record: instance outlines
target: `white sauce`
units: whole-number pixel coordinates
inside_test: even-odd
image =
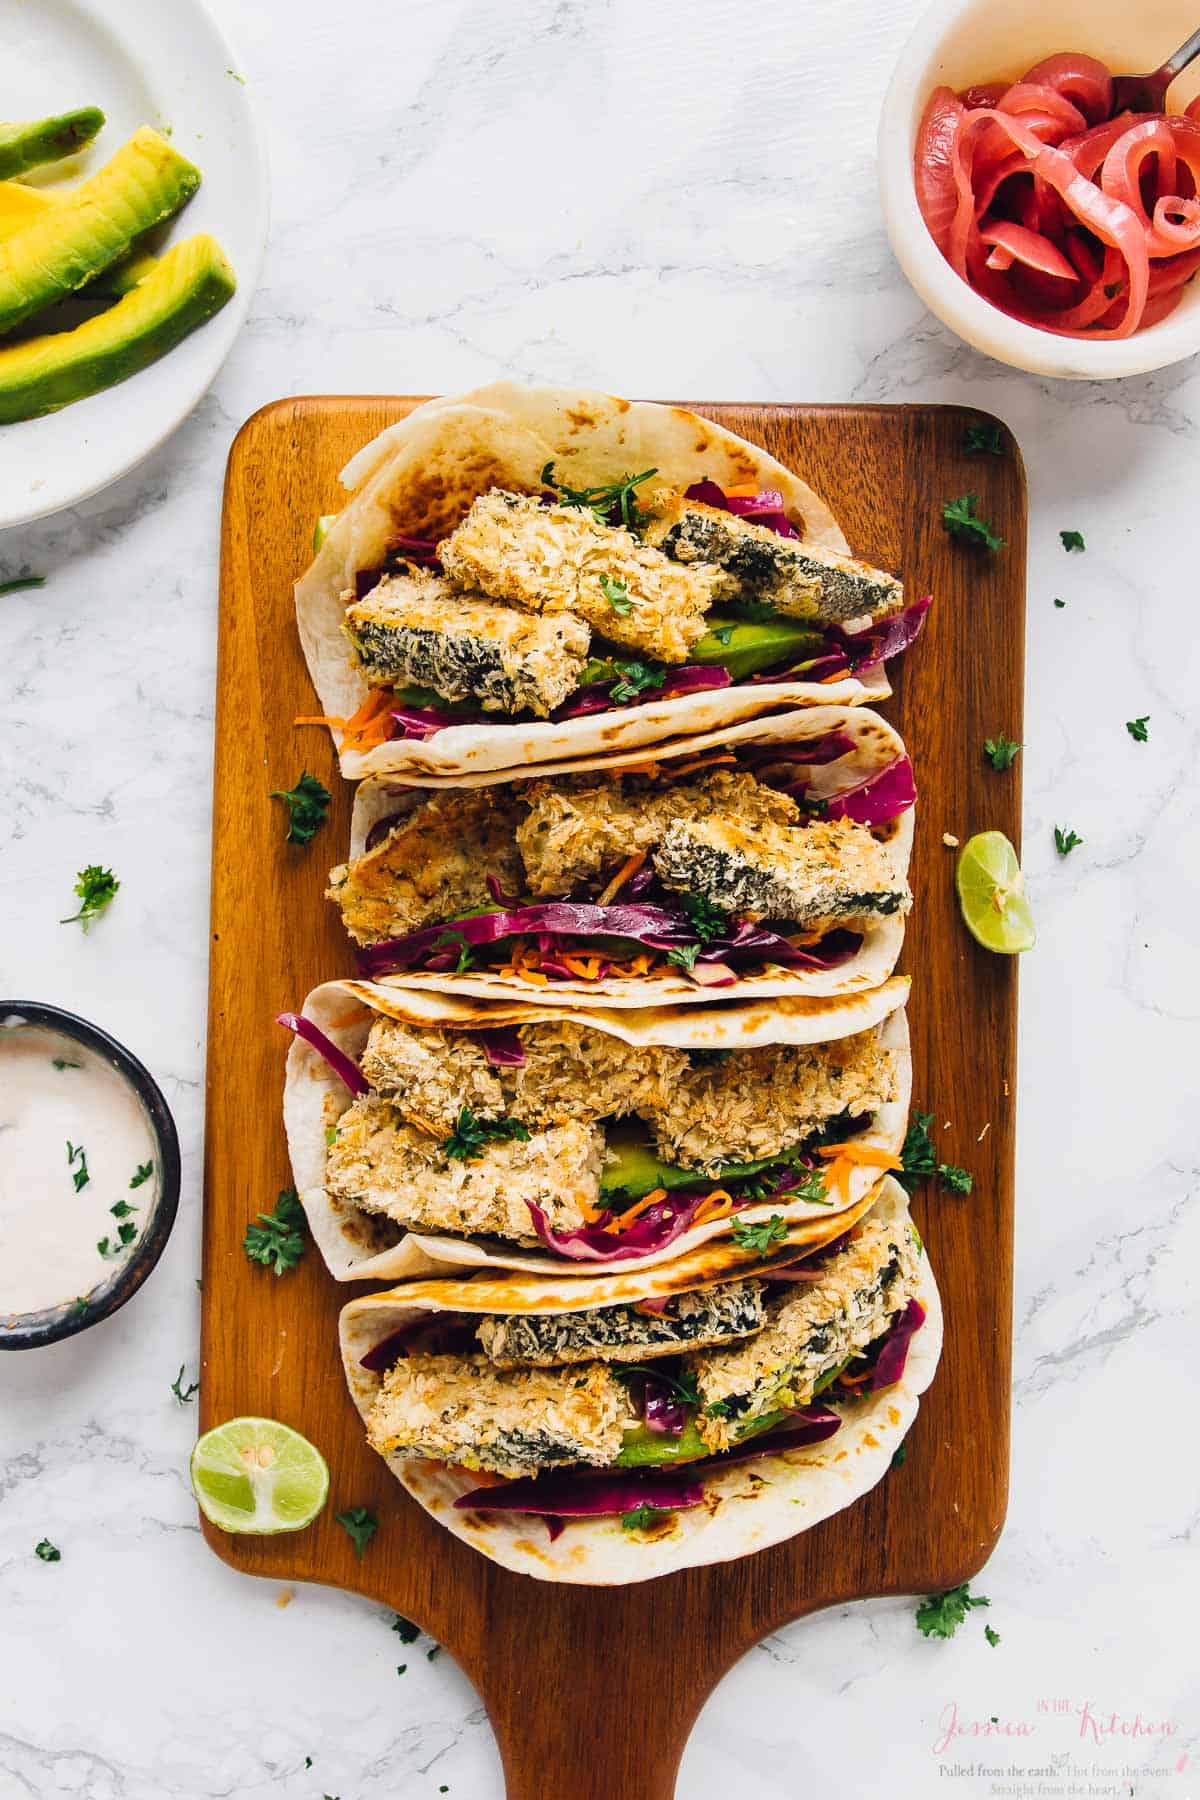
[[[84,1295],[114,1277],[128,1260],[154,1208],[159,1189],[156,1146],[150,1122],[134,1090],[110,1063],[63,1034],[6,1019],[0,1022],[0,1317],[37,1311]],[[151,1175],[133,1188],[130,1183],[145,1164],[154,1164]],[[127,1246],[119,1247],[121,1224],[137,1229]],[[106,1258],[97,1246],[106,1239],[111,1255]],[[75,1186],[86,1167],[87,1180]]]

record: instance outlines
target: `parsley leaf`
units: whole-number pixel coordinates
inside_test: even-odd
[[[1086,548],[1084,538],[1080,532],[1073,530],[1064,530],[1059,533],[1064,550],[1068,552],[1077,551],[1083,552]]]
[[[1054,839],[1056,848],[1060,856],[1066,857],[1076,847],[1082,845],[1084,841],[1074,830],[1055,826],[1054,831]]]
[[[1009,740],[1001,733],[996,739],[988,738],[984,740],[984,754],[994,770],[1004,771],[1010,768],[1017,754],[1022,747],[1021,743]]]
[[[951,1638],[966,1618],[969,1610],[989,1606],[991,1601],[983,1596],[975,1597],[970,1594],[968,1582],[946,1592],[926,1598],[917,1606],[915,1618],[918,1629],[927,1637]]]
[[[453,973],[460,974],[470,969],[473,964],[472,948],[462,931],[447,931],[439,934],[429,947],[433,950],[444,949],[458,949],[458,960]]]
[[[676,947],[667,952],[666,961],[689,972],[693,971],[702,946],[698,943]]]
[[[354,1545],[356,1555],[360,1560],[378,1527],[377,1519],[365,1508],[358,1506],[336,1514],[335,1519],[344,1529]]]
[[[732,1236],[739,1247],[754,1250],[760,1253],[766,1252],[772,1244],[786,1238],[788,1226],[782,1215],[774,1214],[767,1221],[757,1224],[746,1221],[735,1222],[732,1229]]]
[[[600,524],[621,524],[630,530],[639,530],[647,519],[636,502],[634,490],[658,472],[655,467],[636,475],[623,477],[616,482],[577,489],[555,479],[553,462],[549,461],[543,466],[540,478],[543,486],[556,492],[560,504],[590,510]]]
[[[171,1385],[171,1391],[181,1405],[191,1401],[199,1390],[199,1382],[190,1383],[185,1386],[183,1380],[186,1365],[181,1365],[177,1376]]]
[[[906,1440],[902,1440],[893,1454],[889,1466],[893,1469],[899,1468],[906,1462],[908,1454],[908,1445]]]
[[[516,1119],[506,1118],[492,1120],[478,1119],[469,1107],[464,1106],[460,1109],[453,1133],[441,1144],[444,1154],[449,1158],[466,1161],[477,1158],[489,1140],[511,1140],[528,1141],[530,1135],[526,1126]]]
[[[125,1218],[137,1209],[123,1199],[109,1208],[110,1214],[119,1219]]]
[[[68,1069],[78,1069],[83,1066],[78,1062],[59,1058],[52,1058],[52,1066],[58,1071],[64,1071]]]
[[[621,1515],[621,1524],[623,1529],[630,1531],[646,1529],[667,1510],[646,1504],[643,1504],[632,1510]]]
[[[712,635],[722,646],[726,647],[730,644],[734,628],[733,625],[724,625],[713,629]]]
[[[1148,723],[1150,715],[1143,715],[1142,717],[1126,722],[1126,730],[1134,741],[1142,743],[1148,741]]]
[[[947,1191],[960,1195],[969,1195],[973,1188],[973,1176],[963,1168],[939,1162],[937,1172],[941,1184]]]
[[[27,574],[0,582],[0,596],[24,590],[42,588],[46,582],[46,577],[41,575]]]
[[[729,927],[729,916],[723,909],[714,905],[701,894],[686,892],[681,895],[681,905],[701,942],[705,944],[725,935]]]
[[[994,423],[990,425],[967,424],[963,436],[963,448],[967,454],[989,453],[996,456],[1003,455],[1000,424]]]
[[[272,1213],[259,1213],[247,1227],[243,1242],[243,1247],[248,1260],[272,1268],[277,1276],[294,1269],[304,1252],[305,1242],[302,1230],[304,1215],[295,1188],[279,1191],[276,1207]]]
[[[44,1562],[57,1562],[61,1560],[61,1551],[45,1537],[35,1546],[34,1554]]]
[[[633,700],[640,693],[661,687],[664,683],[668,672],[665,667],[658,667],[638,661],[614,662],[614,667],[622,678],[610,689],[610,698],[617,701]]]
[[[829,1205],[833,1204],[832,1198],[828,1195],[825,1179],[825,1171],[820,1168],[814,1168],[803,1172],[801,1180],[794,1186],[787,1190],[788,1203],[799,1200],[814,1204],[818,1203]]]
[[[916,1111],[911,1117],[901,1152],[902,1169],[898,1174],[899,1181],[910,1194],[915,1192],[921,1180],[937,1171],[937,1157],[928,1129],[935,1114]]]
[[[118,1225],[118,1236],[122,1248],[127,1247],[133,1242],[137,1235],[137,1225],[131,1221],[124,1221]]]
[[[92,923],[111,903],[121,884],[110,871],[98,865],[90,865],[78,872],[74,892],[81,902],[80,910],[74,915],[61,919],[59,923],[80,922],[86,932]]]
[[[434,1644],[426,1653],[427,1661],[432,1662],[440,1655],[442,1648],[441,1644]]]
[[[1053,601],[1054,608],[1063,609],[1066,607],[1066,602],[1062,599],[1056,596]]]
[[[145,1183],[153,1173],[153,1161],[149,1161],[144,1164],[139,1164],[136,1169],[135,1174],[129,1182],[129,1187],[133,1190]]]
[[[984,1630],[985,1638],[991,1647],[995,1647],[1000,1643],[1001,1639],[1000,1635],[990,1624],[986,1624]]]
[[[332,795],[319,781],[304,771],[292,790],[272,790],[270,797],[283,799],[289,808],[289,821],[285,841],[301,844],[309,843],[325,819]]]
[[[600,585],[605,597],[613,611],[622,616],[627,616],[632,610],[633,602],[628,593],[627,585],[623,580],[609,577],[606,573],[599,576]]]
[[[396,1614],[391,1628],[400,1635],[403,1644],[410,1645],[416,1641],[420,1634],[420,1628],[412,1621],[401,1615]]]
[[[994,535],[989,524],[977,515],[978,496],[974,494],[964,494],[943,504],[942,519],[944,527],[951,536],[962,540],[984,545],[993,554],[1004,546],[1004,540]]]
[[[68,1168],[73,1168],[72,1180],[75,1192],[79,1193],[89,1182],[90,1178],[86,1158],[86,1151],[82,1145],[75,1146],[67,1139],[66,1144]],[[73,1167],[78,1162],[78,1168]]]
[[[97,1242],[97,1249],[102,1258],[106,1260],[113,1260],[121,1255],[125,1245],[116,1239],[111,1240],[107,1235]]]

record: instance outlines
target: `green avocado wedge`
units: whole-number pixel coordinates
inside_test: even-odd
[[[651,1431],[644,1425],[629,1427],[624,1434],[622,1447],[616,1459],[617,1466],[626,1467],[660,1466],[695,1461],[712,1455],[713,1451],[704,1443],[693,1420],[689,1419],[679,1437]],[[771,1428],[786,1416],[781,1410],[763,1415],[735,1434],[735,1441],[742,1442]]]
[[[632,1203],[659,1188],[669,1191],[748,1178],[769,1167],[786,1163],[789,1154],[749,1162],[724,1164],[712,1175],[706,1176],[697,1171],[678,1168],[659,1160],[645,1140],[634,1133],[616,1128],[609,1132],[606,1156],[600,1178],[600,1191],[605,1195],[620,1194]]]
[[[0,122],[0,179],[8,179],[41,165],[60,160],[75,153],[94,139],[105,122],[105,115],[98,107],[84,107],[62,114],[34,121]]]
[[[785,661],[792,662],[807,654],[815,656],[822,653],[825,642],[823,635],[801,621],[781,616],[762,622],[753,623],[714,612],[707,615],[708,630],[692,648],[688,657],[689,662],[724,666],[734,682]]]
[[[41,416],[122,381],[154,362],[222,308],[235,291],[236,278],[217,242],[206,234],[198,234],[170,248],[140,283],[110,309],[68,332],[38,337],[0,348],[0,425]]]
[[[74,292],[128,254],[135,239],[178,210],[200,185],[200,172],[155,131],[143,126],[104,167],[27,226],[0,244],[0,336],[8,333],[58,299]]]

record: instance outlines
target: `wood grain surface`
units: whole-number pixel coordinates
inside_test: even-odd
[[[767,1633],[813,1609],[861,1597],[945,1589],[978,1571],[1004,1521],[1008,1465],[1017,960],[980,951],[962,928],[953,891],[954,854],[941,839],[998,827],[1019,843],[1020,765],[997,775],[982,758],[984,736],[1021,738],[1026,490],[1018,450],[1005,431],[1003,456],[965,454],[964,426],[986,416],[961,408],[697,405],[802,473],[832,503],[857,554],[903,573],[912,596],[931,590],[936,600],[922,640],[895,668],[896,696],[881,707],[907,739],[920,787],[911,915],[903,966],[911,972],[916,1106],[935,1113],[938,1155],[975,1173],[969,1200],[926,1190],[913,1207],[946,1302],[946,1354],[910,1439],[908,1459],[862,1502],[795,1541],[739,1561],[616,1590],[546,1585],[492,1566],[431,1522],[369,1449],[340,1373],[335,1322],[341,1305],[364,1286],[335,1285],[311,1248],[296,1272],[279,1279],[248,1262],[241,1247],[246,1222],[291,1183],[279,1110],[288,1035],[272,1021],[320,981],[349,971],[347,944],[323,893],[328,866],[344,856],[353,790],[338,777],[328,733],[292,723],[316,708],[293,624],[292,581],[308,562],[314,519],[342,503],[336,474],[355,449],[417,402],[379,397],[310,397],[277,402],[248,420],[230,452],[223,522],[212,893],[201,1398],[202,1429],[237,1415],[263,1414],[293,1425],[321,1448],[332,1470],[331,1503],[310,1530],[262,1540],[204,1529],[213,1551],[242,1571],[279,1580],[321,1581],[386,1601],[442,1642],[481,1691],[498,1738],[511,1800],[669,1800],[685,1740],[700,1706],[729,1666]],[[291,786],[306,768],[335,792],[328,824],[307,849],[284,844],[285,810],[269,791]],[[999,556],[951,542],[941,526],[941,502],[967,490],[1006,542]],[[374,1512],[380,1528],[360,1562],[334,1514],[360,1504]],[[652,1693],[654,1730],[636,1728]]]

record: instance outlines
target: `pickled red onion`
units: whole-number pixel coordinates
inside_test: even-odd
[[[1105,65],[1084,54],[1064,53],[1044,58],[1015,83],[977,84],[959,94],[941,86],[931,95],[918,132],[914,163],[915,192],[928,229],[939,250],[964,281],[999,308],[1027,323],[1061,335],[1125,338],[1169,315],[1197,267],[1200,248],[1200,98],[1179,115],[1128,113],[1111,118],[1113,80]]]

